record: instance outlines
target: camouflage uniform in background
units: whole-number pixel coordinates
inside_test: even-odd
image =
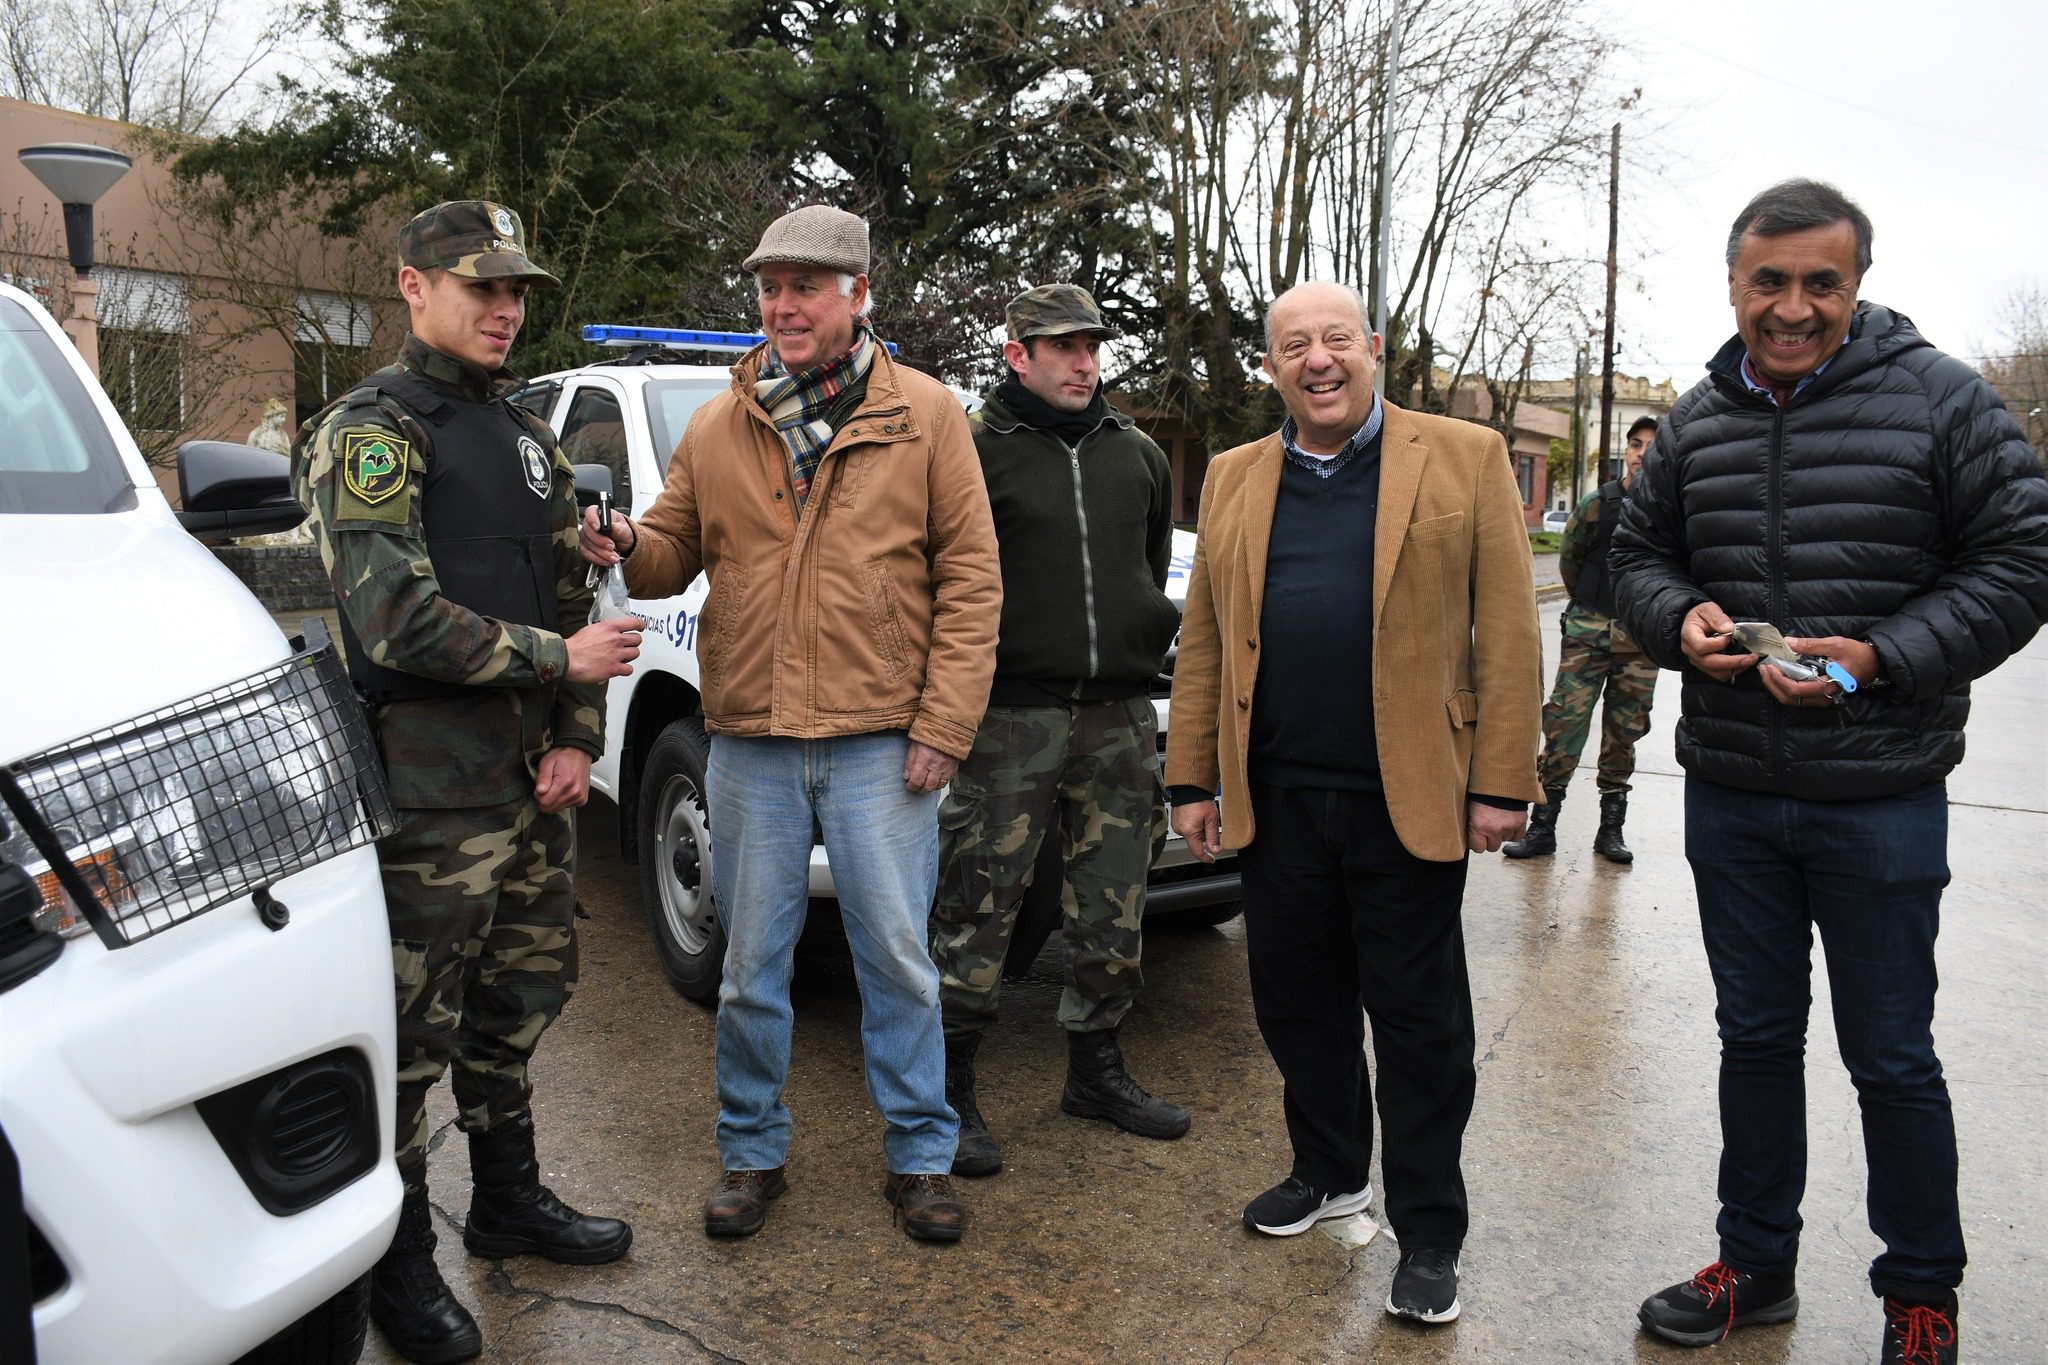
[[[1141,930],[1146,878],[1159,841],[1152,837],[1160,804],[1156,767],[1156,717],[1149,699],[1139,697],[1120,702],[1056,706],[990,707],[940,810],[942,878],[933,920],[935,956],[941,964],[941,1003],[948,1029],[981,1030],[994,1022],[1003,966],[1019,907],[1046,837],[1058,838],[1067,882],[1062,898],[1075,951],[1057,1019],[1069,1031],[1113,1029],[1122,1021],[1141,987]]]
[[[309,421],[294,458],[294,481],[339,601],[353,670],[369,695],[401,825],[378,845],[393,944],[399,1022],[397,1145],[401,1173],[414,1180],[425,1164],[425,1093],[452,1061],[461,1128],[488,1132],[529,1110],[527,1065],[542,1032],[559,1015],[578,977],[571,886],[575,839],[573,811],[543,814],[534,795],[538,764],[551,748],[602,753],[602,687],[568,683],[565,639],[587,618],[593,596],[579,555],[573,475],[546,426],[503,401],[520,382],[502,370],[491,374],[407,337],[399,361]],[[532,495],[545,500],[549,564],[535,572],[551,579],[558,632],[471,610],[444,593],[441,575],[459,571],[449,558],[438,575],[423,521],[424,492],[439,442],[444,459],[468,431],[446,413],[487,413],[504,433],[502,460],[519,461]],[[360,670],[367,662],[419,682],[397,700]],[[415,412],[419,395],[430,392],[448,402]]]
[[[1566,786],[1575,770],[1589,734],[1593,709],[1605,688],[1598,790],[1602,793],[1629,792],[1635,765],[1634,746],[1648,731],[1657,671],[1612,613],[1612,590],[1606,574],[1602,518],[1620,516],[1621,486],[1615,482],[1591,493],[1577,506],[1564,532],[1559,571],[1573,598],[1561,615],[1562,649],[1553,691],[1542,712],[1544,746],[1539,765],[1539,783],[1547,790]]]

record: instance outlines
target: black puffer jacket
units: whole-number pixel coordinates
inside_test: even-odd
[[[1660,666],[1684,669],[1683,712],[1676,739],[1679,761],[1693,775],[1730,787],[1816,800],[1868,800],[1943,778],[1962,758],[1969,685],[2027,643],[2048,615],[2048,479],[1998,397],[1968,366],[1930,347],[1905,317],[1864,302],[1851,340],[1819,376],[1782,410],[1741,382],[1741,339],[1725,345],[1660,429],[1616,529],[1612,553],[1620,618]],[[1725,685],[1685,665],[1678,638],[1685,613],[1710,599],[1737,621],[1769,621],[1789,636],[1865,638],[1875,646],[1888,687],[1863,689],[1842,706],[1800,709],[1777,704],[1752,670]]]

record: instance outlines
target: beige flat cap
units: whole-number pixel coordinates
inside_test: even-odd
[[[766,263],[788,263],[814,265],[851,275],[869,274],[869,238],[867,222],[854,214],[824,205],[807,205],[782,216],[769,225],[754,252],[743,261],[743,268],[751,271]]]

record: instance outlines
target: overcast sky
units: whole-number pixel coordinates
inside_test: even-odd
[[[1754,191],[1791,175],[1831,181],[1863,207],[1875,223],[1874,260],[1860,293],[1910,316],[1934,346],[1968,358],[1999,350],[1998,309],[2007,293],[2030,281],[2048,285],[2048,0],[1953,0],[1936,6],[1892,0],[1720,0],[1711,4],[1613,4],[1618,31],[1634,35],[1635,71],[1613,73],[1643,86],[1642,137],[1660,173],[1630,168],[1630,124],[1625,122],[1621,233],[1624,273],[1616,310],[1621,346],[1617,369],[1672,378],[1682,389],[1703,375],[1705,361],[1734,330],[1723,253],[1728,225]],[[1604,239],[1604,203],[1595,216]]]
[[[1722,255],[1728,224],[1755,190],[1799,174],[1830,181],[1862,205],[1875,224],[1875,262],[1860,292],[1910,316],[1933,345],[1971,359],[2002,349],[1997,312],[2008,293],[2031,282],[2048,288],[2048,0],[1949,0],[1940,4],[1878,0],[1592,0],[1609,8],[1612,28],[1630,44],[1633,66],[1614,70],[1616,81],[1643,87],[1641,105],[1624,115],[1621,281],[1617,307],[1619,370],[1674,380],[1683,389],[1703,375],[1705,361],[1734,332]],[[1548,206],[1567,235],[1575,216],[1593,257],[1605,255],[1606,203],[1597,195],[1579,204]]]

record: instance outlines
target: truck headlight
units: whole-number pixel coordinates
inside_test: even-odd
[[[79,906],[18,819],[5,855],[35,875],[45,894],[39,925],[70,936],[95,927],[110,948],[133,942],[386,833],[393,827],[391,808],[366,722],[331,648],[316,648],[241,681],[18,761],[9,767],[99,904]]]

